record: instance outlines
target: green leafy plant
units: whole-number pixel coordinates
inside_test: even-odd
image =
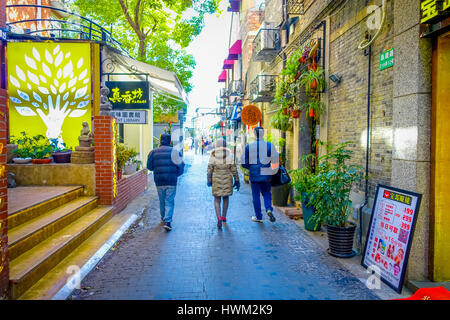
[[[314,190],[310,195],[309,205],[313,205],[316,211],[311,219],[317,223],[324,222],[325,224],[338,227],[346,227],[349,210],[351,205],[350,194],[353,184],[357,181],[363,179],[363,171],[360,165],[347,164],[346,162],[350,159],[354,151],[347,149],[347,145],[352,142],[346,142],[334,145],[328,148],[328,153],[318,158],[319,164],[316,170],[316,174],[313,180],[314,186]]]
[[[11,137],[11,143],[18,145],[18,149],[13,152],[21,158],[43,159],[49,157],[52,150],[49,141],[46,137],[42,135],[38,135],[31,137],[26,134],[26,132],[21,132],[21,137]]]
[[[54,139],[50,139],[51,152],[53,153],[62,152],[66,152],[71,151],[71,149],[70,147],[66,147],[66,144],[64,143],[59,143],[58,139],[52,138]]]
[[[302,168],[296,169],[289,171],[291,178],[291,184],[295,191],[299,194],[295,196],[296,200],[300,200],[307,204],[309,203],[311,195],[315,192],[316,186],[315,184],[316,180],[316,176],[313,172],[311,162],[316,160],[315,154],[309,154],[301,157]]]
[[[292,129],[292,123],[288,115],[284,115],[282,110],[280,108],[274,115],[271,120],[271,126],[275,129],[277,129],[283,131],[287,131]]]
[[[27,135],[24,131],[22,131],[20,136],[19,137],[11,136],[10,140],[11,144],[15,144],[18,145],[18,149],[16,149],[12,152],[18,157],[21,158],[31,158],[31,153],[33,150],[33,139]]]
[[[315,98],[311,98],[311,99],[307,101],[303,104],[300,107],[302,111],[306,112],[307,115],[311,118],[319,119],[322,114],[324,114],[325,110],[325,104],[319,100]]]
[[[117,143],[116,149],[117,163],[118,170],[123,170],[126,164],[134,157],[136,157],[137,154],[135,150],[131,148],[126,147],[126,145],[122,143]]]
[[[300,84],[305,88],[305,93],[310,96],[314,96],[325,89],[326,84],[324,76],[324,70],[320,69],[315,70],[311,69],[299,76],[299,80]]]

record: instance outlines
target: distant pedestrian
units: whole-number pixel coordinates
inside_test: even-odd
[[[244,153],[242,155],[242,159],[241,163],[242,167],[249,170],[249,179],[251,183],[252,196],[255,216],[252,216],[252,221],[257,222],[262,222],[260,194],[263,196],[265,209],[268,216],[271,222],[275,222],[276,220],[273,214],[271,187],[272,176],[278,171],[279,156],[276,150],[272,144],[263,140],[264,130],[262,127],[256,127],[254,130],[256,141],[246,145]],[[275,171],[272,167],[273,163],[276,167]]]
[[[154,180],[158,193],[160,204],[160,210],[161,220],[164,224],[164,228],[169,232],[172,228],[171,224],[174,208],[174,201],[176,192],[177,178],[184,173],[184,163],[180,152],[170,146],[171,140],[171,136],[168,134],[162,134],[160,140],[160,147],[153,150],[148,154],[147,168],[154,173]],[[168,211],[166,212],[166,206]]]
[[[195,150],[195,154],[199,153],[198,152],[199,142],[197,138],[195,138],[194,145]]]
[[[201,149],[201,153],[203,157],[205,146],[205,141],[203,137],[202,136],[200,145]]]
[[[226,143],[224,139],[218,139],[215,144],[215,148],[211,153],[209,160],[207,172],[207,185],[211,187],[212,185],[212,193],[214,197],[214,203],[217,220],[217,227],[222,228],[222,222],[226,222],[227,211],[229,204],[229,198],[233,193],[233,186],[239,191],[240,185],[239,177],[238,175],[232,152],[226,148]],[[221,201],[223,202],[221,211]]]

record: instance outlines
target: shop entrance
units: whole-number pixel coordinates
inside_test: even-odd
[[[431,172],[430,209],[431,213],[430,228],[430,262],[429,275],[431,280],[436,281],[450,281],[450,276],[450,233],[447,231],[450,230],[450,185],[447,180],[450,175],[450,145],[447,140],[450,135],[450,127],[448,124],[450,120],[450,32],[447,32],[436,39],[433,46],[432,100],[432,119]]]

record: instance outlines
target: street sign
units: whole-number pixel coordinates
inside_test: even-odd
[[[380,71],[391,67],[394,65],[394,50],[392,47],[391,49],[381,53],[380,56],[380,64],[379,69]]]
[[[147,116],[147,111],[145,110],[112,110],[110,114],[117,119],[117,123],[122,124],[146,124],[148,123]]]
[[[112,105],[112,109],[150,109],[149,96],[149,85],[147,81],[106,81],[105,84],[110,90],[110,93],[108,94],[108,98]]]
[[[421,199],[421,195],[416,193],[382,185],[378,185],[370,222],[367,234],[366,241],[361,263],[364,267],[376,272],[386,284],[401,294],[410,249],[413,235],[414,228]],[[375,269],[379,269],[378,273]]]

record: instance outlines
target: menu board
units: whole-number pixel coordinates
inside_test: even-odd
[[[371,217],[361,264],[366,268],[371,267],[378,267],[380,271],[381,280],[399,293],[401,293],[410,248],[412,240],[415,223],[421,198],[420,194],[394,188],[388,186],[378,185]]]

